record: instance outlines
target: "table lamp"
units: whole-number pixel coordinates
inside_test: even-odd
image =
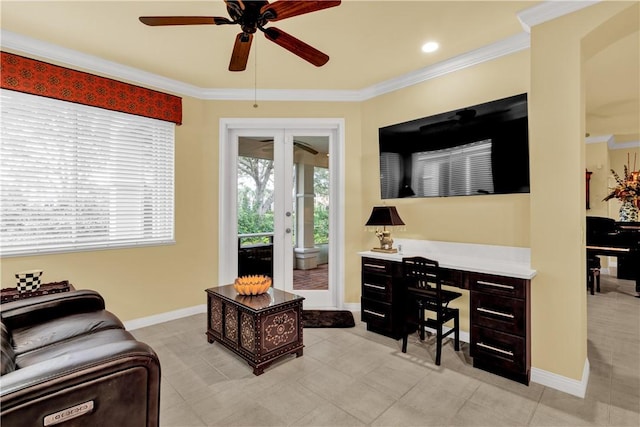
[[[373,207],[370,217],[365,225],[368,226],[383,226],[383,230],[381,231],[376,227],[376,235],[380,241],[380,248],[373,248],[371,251],[387,253],[397,253],[397,249],[392,247],[393,243],[390,232],[386,227],[403,226],[405,225],[394,206],[379,206],[377,207]]]

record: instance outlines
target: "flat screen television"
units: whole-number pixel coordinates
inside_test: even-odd
[[[495,194],[528,193],[530,188],[529,172],[528,125],[527,93],[384,127],[379,129],[380,177],[381,195],[383,199],[410,197],[439,197]]]

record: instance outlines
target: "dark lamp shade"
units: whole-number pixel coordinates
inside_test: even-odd
[[[398,226],[405,225],[394,206],[382,206],[380,207],[374,207],[370,216],[365,226]]]

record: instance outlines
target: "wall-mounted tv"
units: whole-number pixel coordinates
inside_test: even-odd
[[[527,93],[385,127],[379,129],[380,174],[381,195],[382,199],[410,197],[439,197],[496,194],[529,193],[529,162]]]

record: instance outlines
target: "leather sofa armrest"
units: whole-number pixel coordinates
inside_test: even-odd
[[[82,415],[83,423],[76,425],[103,425],[104,420],[109,420],[109,425],[128,426],[158,426],[160,389],[160,364],[156,354],[147,344],[134,340],[121,340],[58,356],[14,371],[0,377],[0,404],[2,421],[12,425],[10,420],[23,424],[43,425],[42,421],[45,416],[72,408],[76,405],[88,402],[94,407],[90,414]]]
[[[87,312],[105,309],[105,303],[103,297],[95,291],[91,290],[75,290],[71,291],[35,297],[3,304],[0,307],[0,316],[5,324],[9,329],[13,329],[17,327],[25,327],[67,315]]]
[[[144,365],[159,365],[157,355],[147,344],[134,340],[121,340],[65,354],[15,370],[0,377],[0,400],[3,411],[6,407],[7,400],[19,396],[27,401],[37,396],[25,397],[41,390],[48,394],[52,392],[52,385],[66,382],[81,383],[89,380],[91,376],[101,375],[110,371],[116,372],[121,369],[123,362],[129,363],[133,362]]]

